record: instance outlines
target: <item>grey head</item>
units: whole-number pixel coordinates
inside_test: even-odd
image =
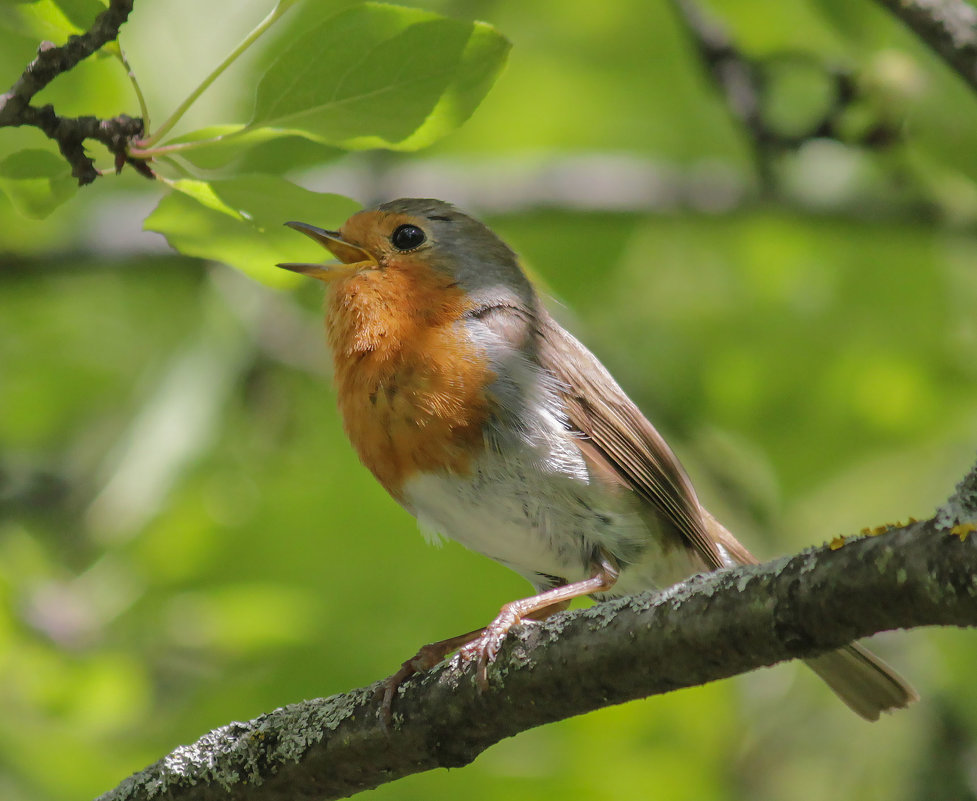
[[[414,225],[424,234],[421,242],[409,251],[425,257],[431,265],[452,275],[478,304],[494,305],[501,302],[522,306],[535,306],[535,294],[512,249],[487,226],[442,200],[423,198],[401,198],[378,205],[374,211],[390,216],[397,225]]]

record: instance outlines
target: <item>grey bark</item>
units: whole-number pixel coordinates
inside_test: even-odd
[[[977,463],[931,520],[891,528],[885,533],[812,549],[758,566],[742,567],[696,576],[664,592],[621,599],[558,615],[544,623],[514,628],[490,674],[490,690],[478,692],[470,670],[453,660],[405,683],[396,699],[394,727],[386,731],[379,716],[378,684],[331,697],[286,706],[246,723],[230,723],[175,751],[100,797],[99,801],[242,799],[280,800],[340,798],[425,769],[464,766],[493,743],[527,729],[609,705],[720,679],[792,658],[808,657],[880,631],[932,625],[977,626]]]

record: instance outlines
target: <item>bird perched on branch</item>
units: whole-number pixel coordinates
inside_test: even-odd
[[[362,462],[404,508],[425,525],[516,571],[534,585],[535,595],[507,603],[487,627],[423,647],[388,681],[384,705],[387,715],[397,686],[411,673],[431,667],[456,648],[477,664],[476,678],[484,687],[488,669],[510,627],[522,621],[544,619],[584,594],[601,599],[668,586],[698,572],[757,561],[699,502],[688,475],[663,438],[613,379],[602,363],[547,313],[512,250],[486,226],[439,199],[400,199],[355,214],[336,232],[297,222],[287,224],[319,242],[339,260],[334,264],[279,264],[327,284],[326,325],[344,427]],[[906,706],[918,697],[910,685],[863,646],[854,643],[806,662],[858,715],[874,721],[882,711]]]

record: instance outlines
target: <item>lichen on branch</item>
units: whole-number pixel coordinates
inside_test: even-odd
[[[132,11],[134,0],[111,0],[106,10],[99,14],[88,31],[81,35],[71,36],[65,44],[57,46],[49,42],[40,43],[37,55],[7,92],[0,95],[0,127],[34,126],[58,144],[59,150],[71,166],[73,175],[81,186],[93,182],[99,173],[84,147],[85,140],[101,141],[115,157],[117,172],[128,162],[149,178],[154,176],[146,164],[129,158],[126,154],[129,143],[143,134],[143,120],[122,114],[110,119],[100,119],[93,116],[69,117],[59,116],[52,105],[36,106],[31,103],[35,95],[58,76],[73,69],[77,64],[117,38],[120,28]]]
[[[379,685],[283,707],[246,723],[230,723],[175,751],[103,795],[98,801],[145,801],[161,797],[177,801],[211,799],[271,801],[300,798],[340,798],[427,769],[464,766],[492,744],[527,729],[606,706],[724,678],[788,659],[810,657],[880,631],[934,625],[977,627],[977,535],[958,535],[951,528],[977,523],[977,463],[933,518],[892,527],[880,535],[849,539],[760,565],[739,567],[696,576],[663,592],[627,597],[556,615],[540,624],[514,627],[490,673],[490,689],[480,693],[470,670],[453,659],[403,684],[395,701],[395,724],[387,731],[380,714]]]

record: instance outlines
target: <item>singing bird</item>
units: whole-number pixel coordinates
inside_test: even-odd
[[[278,265],[326,283],[326,333],[332,353],[339,406],[349,439],[363,462],[390,494],[422,524],[516,571],[532,584],[537,594],[507,604],[486,628],[425,646],[388,681],[384,706],[388,715],[395,688],[408,674],[430,667],[456,648],[475,662],[481,684],[508,630],[520,621],[545,618],[584,594],[600,599],[667,587],[693,574],[758,561],[699,502],[689,477],[664,439],[615,381],[601,362],[548,314],[513,252],[491,229],[442,200],[398,199],[352,215],[337,232],[298,222],[286,223],[329,249],[339,263]],[[805,661],[851,709],[868,720],[918,699],[913,687],[867,649],[855,643]]]

